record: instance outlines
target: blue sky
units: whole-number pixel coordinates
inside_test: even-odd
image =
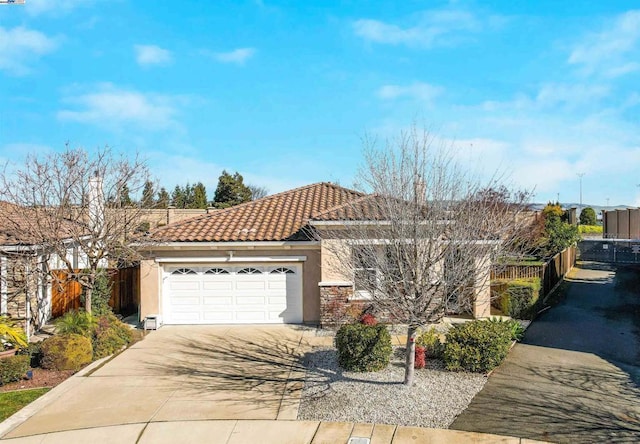
[[[636,1],[387,1],[263,1],[27,0],[25,5],[0,6],[0,160],[20,162],[26,153],[63,149],[65,142],[91,150],[101,146],[144,154],[162,186],[203,181],[212,195],[221,170],[238,171],[250,182],[275,192],[318,181],[333,181],[349,187],[362,160],[362,137],[369,133],[382,139],[395,136],[415,122],[428,127],[441,143],[450,144],[462,161],[487,172],[499,169],[516,187],[535,188],[535,200],[579,201],[579,173],[583,173],[583,202],[640,205],[640,10]]]

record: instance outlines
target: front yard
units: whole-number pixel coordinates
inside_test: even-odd
[[[22,390],[0,393],[0,421],[3,421],[50,390],[50,388],[37,388],[39,389]]]
[[[404,348],[398,347],[394,349],[390,364],[384,370],[377,372],[360,373],[343,371],[338,365],[337,354],[335,348],[317,348],[306,356],[305,365],[308,370],[299,411],[298,420],[345,421],[364,423],[377,423],[438,428],[447,428],[453,421],[469,404],[473,398],[483,387],[487,380],[487,376],[483,374],[464,372],[452,372],[445,370],[443,361],[434,359],[427,360],[427,367],[416,371],[415,385],[411,387],[403,386],[404,370]]]

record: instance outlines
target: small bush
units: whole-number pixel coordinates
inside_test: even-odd
[[[0,385],[2,385],[22,379],[29,368],[30,358],[28,355],[16,355],[0,359]]]
[[[92,292],[91,299],[91,310],[93,314],[98,316],[112,313],[112,311],[108,304],[111,297],[111,282],[109,278],[108,271],[104,269],[97,270],[98,271]]]
[[[360,323],[367,325],[373,326],[378,324],[378,322],[374,315],[373,315],[369,313],[365,313],[360,319]]]
[[[498,294],[499,307],[503,314],[518,319],[531,319],[535,313],[540,293],[541,286],[541,282],[539,278],[533,278],[529,279],[519,279],[506,281],[498,281],[494,283],[502,289]]]
[[[130,328],[115,317],[113,314],[101,316],[98,320],[93,341],[93,349],[94,359],[98,359],[113,354],[133,341],[133,336]]]
[[[63,335],[74,334],[83,336],[88,338],[92,338],[96,324],[96,320],[93,315],[83,311],[71,311],[66,313],[55,321],[56,329],[57,333]]]
[[[30,367],[35,368],[40,367],[40,362],[42,354],[41,349],[42,342],[38,342],[34,343],[29,343],[27,347],[19,350],[17,352],[18,355],[24,355],[29,356],[30,362]]]
[[[511,334],[511,341],[520,341],[523,337],[525,331],[520,322],[514,319],[504,319],[493,317],[490,318],[490,322],[498,323],[502,323],[506,324],[506,328],[508,328]]]
[[[507,323],[484,321],[470,322],[456,326],[447,333],[444,351],[444,358],[447,369],[455,371],[466,370],[466,371],[486,373],[499,365],[507,355],[511,341],[511,331]]]
[[[367,372],[383,370],[389,363],[392,352],[391,337],[386,327],[381,324],[376,325],[352,324],[348,324],[342,326],[338,331],[335,338],[335,345],[337,349],[339,365],[344,369],[350,371]]]
[[[602,234],[603,232],[603,226],[601,225],[579,225],[578,228],[580,234]]]
[[[419,369],[423,369],[426,365],[426,363],[425,348],[421,346],[417,345],[415,347],[415,355],[414,368]]]
[[[67,334],[65,335],[57,335],[42,341],[41,351],[42,353],[41,364],[42,368],[60,370],[78,370],[83,366],[91,362],[93,353],[92,344],[89,338],[76,334]]]
[[[437,332],[434,327],[430,327],[432,328],[420,334],[416,340],[416,344],[424,348],[426,357],[438,359],[442,358],[443,350],[443,345]]]

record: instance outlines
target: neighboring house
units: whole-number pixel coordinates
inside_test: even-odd
[[[151,234],[155,244],[146,251],[146,258],[140,264],[140,318],[157,315],[164,324],[284,323],[327,324],[333,322],[328,307],[360,303],[367,296],[357,292],[359,276],[344,276],[330,247],[336,239],[319,239],[311,233],[327,225],[336,226],[348,219],[349,205],[362,200],[367,195],[329,183],[318,183],[277,194],[160,228]],[[489,287],[476,289],[475,317],[489,316]],[[484,262],[479,272],[488,274],[490,265]]]
[[[52,299],[52,272],[65,269],[63,261],[54,254],[39,240],[29,236],[29,225],[35,222],[28,210],[6,202],[0,202],[0,313],[8,315],[17,320],[31,319],[30,325],[38,330],[52,315],[52,307],[56,304]],[[67,250],[67,257],[73,263],[75,268],[84,268],[87,260],[78,247],[70,239]]]

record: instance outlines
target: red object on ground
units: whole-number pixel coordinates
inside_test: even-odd
[[[419,369],[423,369],[426,365],[425,348],[421,346],[416,345],[415,350],[415,359],[414,368]]]
[[[365,325],[376,325],[378,322],[376,318],[371,314],[366,313],[368,314],[365,314],[361,317],[360,322]]]

